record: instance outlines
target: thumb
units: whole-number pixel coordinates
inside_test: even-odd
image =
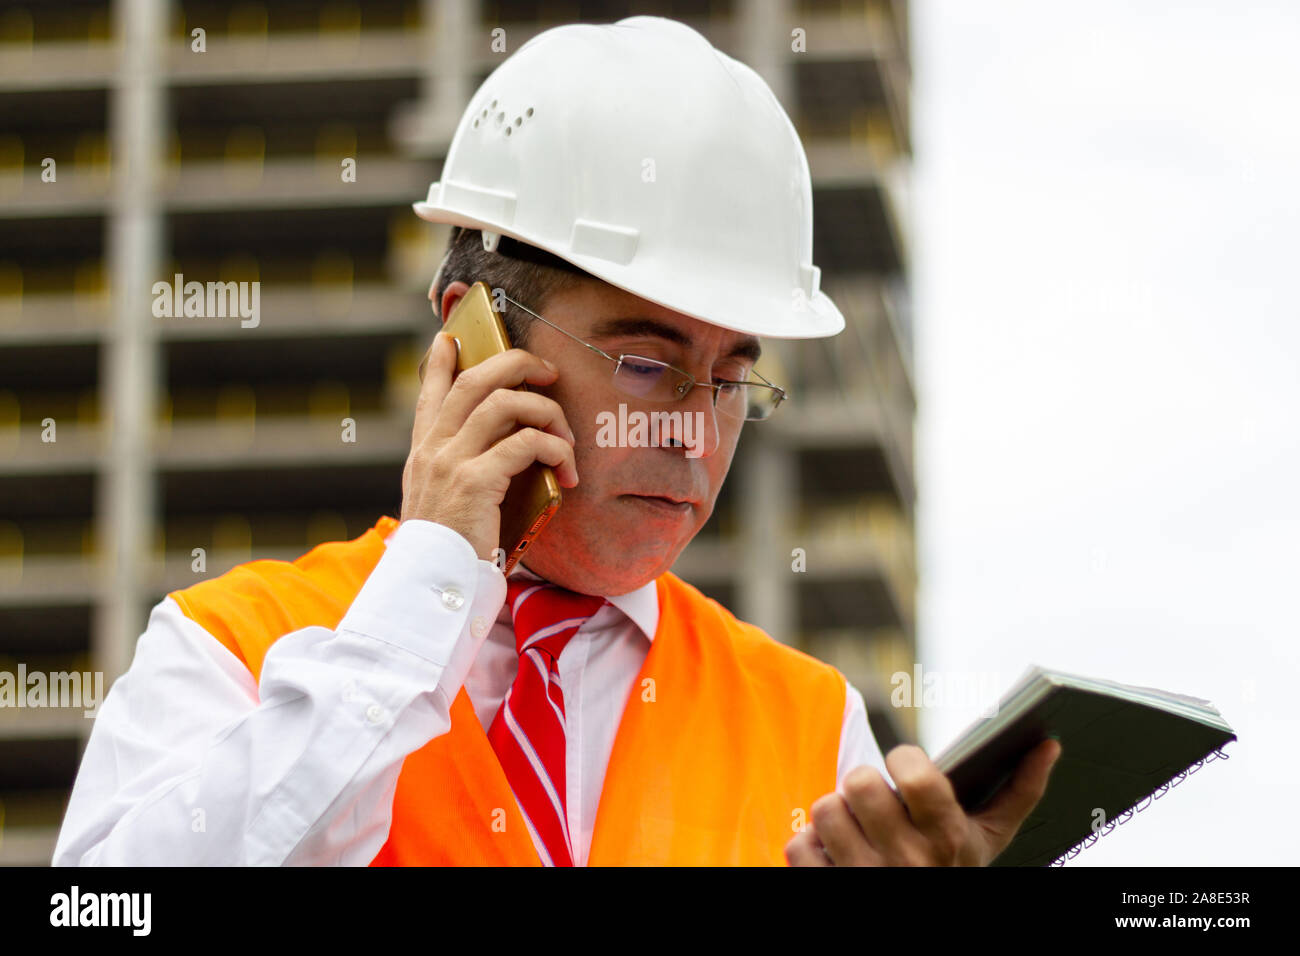
[[[1045,793],[1050,775],[1063,749],[1057,740],[1049,738],[1043,741],[1023,758],[1009,782],[1000,789],[993,800],[973,818],[988,830],[1009,842],[1011,837]]]

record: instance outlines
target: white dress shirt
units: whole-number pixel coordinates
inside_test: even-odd
[[[283,635],[268,648],[259,684],[241,661],[168,597],[153,608],[129,670],[115,682],[99,708],[56,845],[53,865],[367,865],[387,840],[397,779],[405,757],[450,728],[450,707],[463,685],[486,732],[517,672],[518,658],[506,595],[506,579],[491,562],[479,559],[466,539],[449,528],[424,520],[406,520],[388,535],[386,549],[335,630],[315,625]],[[652,581],[636,591],[614,597],[570,638],[557,663],[566,706],[567,809],[576,865],[586,865],[599,797],[618,724],[659,622],[656,584]],[[839,747],[837,782],[855,766],[870,764],[892,782],[868,725],[861,693],[849,685]]]

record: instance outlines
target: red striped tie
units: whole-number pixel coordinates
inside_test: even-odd
[[[507,581],[507,602],[513,618],[519,662],[517,676],[489,728],[487,736],[506,775],[544,865],[573,866],[572,844],[567,827],[565,713],[557,662],[563,648],[581,625],[606,603],[604,597],[584,595],[544,583],[516,578]]]

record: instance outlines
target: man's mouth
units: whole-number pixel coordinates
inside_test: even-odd
[[[676,511],[684,513],[693,509],[694,505],[693,501],[668,496],[631,494],[623,496],[643,503],[651,507],[670,512]]]

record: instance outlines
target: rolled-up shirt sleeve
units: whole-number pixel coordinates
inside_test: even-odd
[[[505,577],[492,562],[480,560],[463,536],[434,522],[407,519],[389,537],[387,547],[336,629],[314,626],[284,634],[267,649],[259,684],[236,656],[168,597],[153,608],[129,670],[116,681],[98,710],[55,848],[53,865],[367,865],[387,841],[397,777],[406,756],[450,729],[450,707],[505,600]]]
[[[877,769],[891,786],[896,786],[885,765],[882,753],[867,720],[865,704],[861,693],[851,684],[847,684],[845,707],[837,771],[837,789],[842,793],[843,778],[853,769],[862,765],[868,765]]]

